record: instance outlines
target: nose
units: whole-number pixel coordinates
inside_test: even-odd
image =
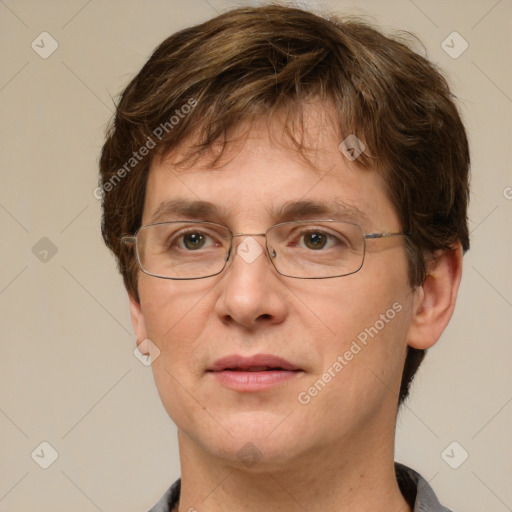
[[[216,285],[222,287],[216,305],[216,312],[220,319],[225,323],[237,324],[250,330],[262,325],[280,324],[285,318],[289,307],[285,297],[286,288],[269,259],[266,249],[264,234],[247,235],[237,234],[233,238],[230,260],[222,275],[221,281]]]

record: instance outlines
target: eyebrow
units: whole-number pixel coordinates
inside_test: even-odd
[[[272,206],[266,210],[270,217],[276,222],[285,222],[293,220],[301,220],[309,218],[323,216],[336,219],[370,223],[368,215],[354,205],[350,205],[338,198],[327,201],[314,201],[308,200],[288,201],[279,206]],[[176,198],[160,203],[151,216],[148,223],[155,223],[170,220],[183,220],[188,219],[209,221],[214,220],[221,221],[226,215],[225,209],[206,201]]]

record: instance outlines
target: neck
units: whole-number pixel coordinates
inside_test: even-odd
[[[186,435],[179,431],[179,437],[182,480],[179,512],[221,512],[228,510],[243,510],[249,512],[265,510],[295,512],[359,512],[363,511],[382,512],[391,510],[410,512],[410,508],[400,492],[395,476],[393,458],[393,442],[386,442],[381,438],[371,445],[365,445],[342,443],[338,446],[321,447],[282,463],[265,464],[260,461],[247,468],[236,461],[220,459],[204,452]]]

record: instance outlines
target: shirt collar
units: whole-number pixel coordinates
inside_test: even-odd
[[[405,499],[409,501],[413,507],[413,512],[449,512],[451,511],[440,504],[433,490],[426,480],[418,473],[404,465],[395,462],[395,472],[398,484]],[[180,494],[181,479],[178,479],[166,492],[158,502],[149,512],[171,512],[174,506],[178,503]]]

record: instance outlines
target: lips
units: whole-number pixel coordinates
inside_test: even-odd
[[[231,355],[218,360],[206,371],[216,372],[229,371],[252,372],[256,372],[276,370],[287,371],[300,371],[301,369],[288,361],[282,358],[268,354],[260,354],[248,357],[237,355]]]
[[[237,355],[233,355],[222,358],[216,361],[212,366],[207,369],[207,373],[211,375],[217,383],[224,387],[238,392],[249,393],[263,392],[284,386],[303,376],[305,372],[300,368],[288,361],[282,358],[268,354],[260,354],[249,357]]]

